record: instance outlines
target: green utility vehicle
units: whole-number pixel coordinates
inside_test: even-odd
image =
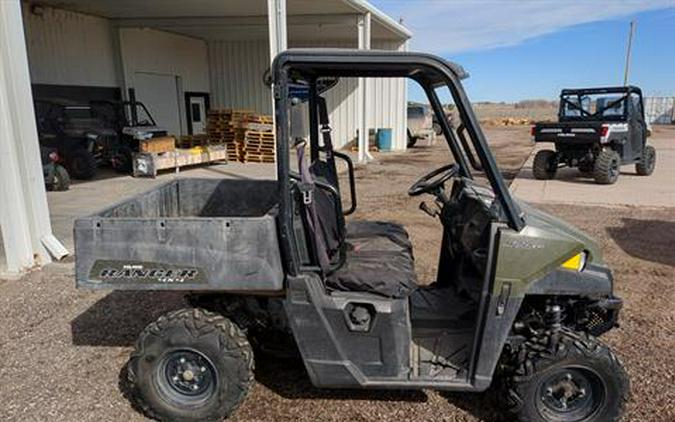
[[[276,58],[273,68],[278,176],[276,180],[178,179],[75,222],[77,284],[81,289],[180,290],[189,293],[191,308],[174,311],[153,322],[140,334],[128,365],[137,403],[148,415],[161,420],[217,421],[233,413],[253,384],[254,351],[297,351],[314,386],[323,388],[424,389],[481,392],[493,385],[515,418],[524,421],[615,421],[621,417],[630,387],[626,372],[614,354],[596,337],[615,327],[622,301],[613,295],[613,279],[595,242],[573,227],[511,198],[460,82],[466,75],[461,67],[428,54],[346,50],[288,50]],[[345,220],[357,205],[353,167],[348,157],[334,150],[324,93],[339,77],[411,78],[423,87],[449,147],[448,163],[415,181],[407,193],[412,196],[429,195],[434,201],[421,207],[444,229],[436,279],[418,282],[414,268],[413,247],[404,226],[389,222]],[[439,96],[451,94],[462,121],[456,132],[445,119]],[[349,182],[341,187],[335,163],[345,160]],[[480,168],[489,184],[482,187],[472,176]]]

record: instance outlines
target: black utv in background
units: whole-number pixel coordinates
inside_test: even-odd
[[[576,89],[565,89],[560,94],[559,121],[554,123],[538,123],[532,127],[532,135],[535,142],[551,142],[555,144],[555,150],[541,150],[534,157],[533,172],[536,179],[546,180],[554,178],[558,168],[562,166],[577,167],[583,175],[593,177],[598,184],[612,184],[616,182],[622,165],[635,164],[637,175],[650,175],[655,168],[656,153],[654,148],[646,144],[649,130],[644,117],[642,93],[639,88],[632,86],[619,87]]]
[[[100,114],[88,104],[77,103],[59,99],[57,100],[39,100],[35,102],[35,108],[40,146],[56,150],[59,157],[59,163],[64,165],[70,175],[75,179],[88,180],[93,178],[96,174],[99,166],[109,163],[117,151],[119,144],[117,133]]]

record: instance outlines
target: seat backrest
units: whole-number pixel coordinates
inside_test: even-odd
[[[339,253],[344,244],[346,233],[345,223],[338,189],[333,182],[330,169],[328,164],[321,160],[316,160],[310,167],[310,172],[317,182],[314,191],[314,196],[316,211],[319,217],[319,225],[318,229],[322,232],[326,247],[326,252],[332,263],[339,258]],[[332,187],[332,191],[321,185],[326,185]]]

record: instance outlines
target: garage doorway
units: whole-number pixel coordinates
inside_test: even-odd
[[[169,134],[179,136],[182,134],[181,125],[179,99],[178,78],[174,75],[161,74],[141,72],[135,72],[135,87],[136,99],[144,104],[156,122],[158,126],[166,129]]]
[[[191,135],[206,134],[207,114],[210,108],[210,97],[208,93],[192,92],[186,92],[185,94],[188,134]]]

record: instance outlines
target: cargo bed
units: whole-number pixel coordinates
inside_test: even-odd
[[[284,279],[277,236],[276,220],[278,197],[277,181],[270,180],[196,179],[186,178],[172,181],[112,206],[94,215],[77,219],[74,228],[77,287],[84,288],[143,290],[222,290],[247,292],[264,291],[282,291]]]
[[[584,144],[600,142],[602,122],[586,122],[580,121],[578,122],[540,122],[535,125],[533,134],[535,142],[558,142]]]

